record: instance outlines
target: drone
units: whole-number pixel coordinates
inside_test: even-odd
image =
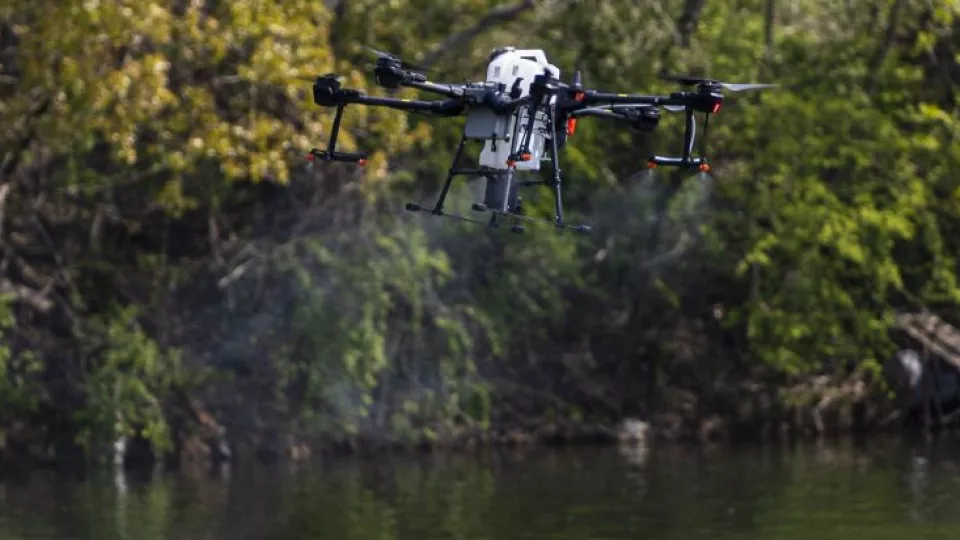
[[[564,219],[559,152],[575,132],[580,117],[596,117],[625,123],[642,132],[653,132],[661,119],[660,109],[685,113],[686,121],[683,148],[680,156],[652,156],[646,161],[647,168],[670,167],[708,172],[712,169],[705,156],[694,156],[697,111],[704,114],[702,146],[705,140],[710,116],[718,112],[724,101],[723,90],[738,91],[776,87],[772,84],[731,84],[703,78],[661,75],[661,77],[696,89],[661,95],[644,95],[610,92],[584,88],[580,70],[576,71],[570,83],[561,82],[559,69],[548,62],[543,50],[499,47],[490,54],[485,81],[460,84],[446,84],[429,81],[423,68],[385,52],[370,49],[378,58],[373,70],[377,84],[387,89],[409,87],[440,95],[445,99],[421,100],[369,96],[358,90],[342,87],[336,74],[330,73],[317,77],[313,85],[313,98],[316,105],[336,109],[327,149],[313,148],[308,155],[310,161],[335,161],[365,164],[368,153],[336,151],[336,144],[344,109],[351,104],[378,106],[440,117],[465,117],[464,128],[443,186],[432,208],[425,208],[416,203],[407,203],[405,209],[484,224],[481,220],[444,211],[444,204],[455,176],[478,176],[486,179],[483,201],[472,203],[472,211],[491,213],[487,226],[499,227],[499,218],[515,220],[510,230],[520,233],[525,228],[516,221],[545,222],[560,228],[588,234],[593,229],[587,224],[569,224]],[[553,188],[554,218],[552,222],[522,215],[518,187],[545,185]],[[467,141],[483,141],[478,168],[461,168],[460,164]],[[518,181],[517,172],[539,172],[542,161],[551,163],[551,180]]]

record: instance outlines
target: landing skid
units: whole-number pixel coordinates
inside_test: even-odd
[[[563,230],[568,230],[584,234],[588,234],[593,231],[591,226],[583,224],[570,224],[532,217],[510,212],[504,212],[499,210],[491,209],[480,203],[474,203],[471,208],[477,212],[491,212],[491,223],[495,223],[498,217],[512,218],[513,219],[555,228]]]
[[[428,213],[440,217],[446,217],[462,221],[485,225],[489,228],[500,228],[501,222],[498,218],[520,221],[586,234],[592,233],[592,227],[588,225],[559,223],[553,221],[526,216],[514,213],[488,209],[485,205],[478,203],[472,204],[472,209],[477,212],[487,212],[491,214],[490,219],[486,221],[461,215],[427,209],[416,203],[407,203],[405,207],[407,211]],[[509,231],[520,234],[525,232],[525,226],[513,222]]]
[[[457,220],[474,223],[482,225],[486,225],[487,223],[481,220],[472,218],[458,214],[447,213],[442,211],[438,212],[430,209],[424,208],[419,204],[410,202],[405,204],[405,210],[413,212],[425,212],[440,217],[445,217]]]

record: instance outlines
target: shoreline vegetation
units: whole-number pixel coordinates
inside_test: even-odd
[[[206,424],[209,429],[178,437],[175,447],[158,456],[145,440],[124,440],[123,453],[114,455],[115,465],[136,469],[161,467],[173,469],[217,466],[225,462],[239,465],[308,462],[319,456],[363,457],[387,454],[402,455],[427,452],[470,453],[487,449],[566,447],[589,445],[647,448],[665,443],[697,446],[720,444],[787,444],[812,440],[918,432],[929,434],[952,431],[956,423],[952,416],[940,417],[929,425],[917,420],[919,415],[934,411],[914,408],[910,412],[896,409],[883,393],[871,395],[863,381],[855,380],[846,384],[832,384],[822,375],[794,386],[782,394],[779,401],[753,387],[754,395],[731,402],[730,416],[714,414],[702,418],[684,417],[676,412],[656,415],[648,421],[635,418],[601,421],[570,419],[554,421],[536,420],[503,428],[471,426],[450,427],[444,432],[415,433],[402,437],[394,435],[357,435],[313,440],[284,435],[231,445],[223,435],[223,426]],[[903,413],[912,414],[913,423],[903,418]],[[57,468],[57,462],[37,465]]]
[[[52,3],[11,0],[0,8],[0,232],[0,469],[21,471],[38,465],[77,468],[109,463],[122,453],[132,464],[158,456],[167,464],[221,459],[303,459],[326,451],[406,445],[434,447],[618,441],[621,437],[698,442],[952,426],[960,392],[960,340],[936,333],[960,325],[960,206],[957,99],[960,82],[960,8],[916,0],[889,0],[868,6],[803,1],[668,2],[658,11],[633,2],[447,0],[442,2],[190,1]],[[318,74],[342,73],[345,85],[378,96],[364,45],[431,67],[431,81],[478,80],[494,47],[542,48],[567,81],[577,67],[587,87],[662,94],[678,90],[656,72],[704,74],[727,81],[780,83],[778,90],[730,95],[709,129],[710,175],[663,170],[639,172],[648,154],[675,155],[683,139],[682,117],[666,114],[652,135],[600,119],[581,122],[561,153],[566,217],[594,225],[590,237],[534,229],[520,236],[403,212],[405,201],[429,204],[437,195],[459,139],[462,122],[357,106],[343,115],[341,150],[372,152],[365,166],[307,164],[306,152],[326,144],[334,112],[313,105],[309,86]],[[523,191],[525,213],[550,217],[553,202],[546,190]],[[456,183],[448,208],[469,208],[483,185]],[[421,98],[419,91],[403,88],[392,97]]]

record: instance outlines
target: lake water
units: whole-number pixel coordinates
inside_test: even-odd
[[[614,448],[543,449],[454,456],[428,455],[360,460],[343,458],[301,467],[254,467],[217,473],[156,475],[151,478],[103,474],[80,481],[38,476],[28,482],[0,484],[0,539],[328,539],[347,540],[484,539],[643,540],[742,539],[787,540],[960,538],[960,443],[953,441],[926,442],[901,439],[871,439],[867,441],[801,445],[789,448],[742,447],[735,450],[656,447],[646,452]]]

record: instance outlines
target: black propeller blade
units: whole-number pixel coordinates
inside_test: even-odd
[[[315,82],[319,78],[332,78],[336,79],[340,83],[344,82],[346,78],[342,75],[338,75],[334,73],[327,73],[320,76],[310,76],[306,75],[296,76],[292,78],[294,80],[310,82]]]
[[[732,92],[778,87],[779,85],[775,84],[757,83],[728,83],[705,78],[664,74],[659,74],[660,79],[681,83],[681,85],[690,86],[703,84],[714,85],[718,85]]]
[[[366,49],[371,52],[379,58],[391,60],[399,63],[402,68],[405,69],[423,72],[429,71],[429,68],[406,61],[390,53],[378,50],[368,46],[367,45]]]

